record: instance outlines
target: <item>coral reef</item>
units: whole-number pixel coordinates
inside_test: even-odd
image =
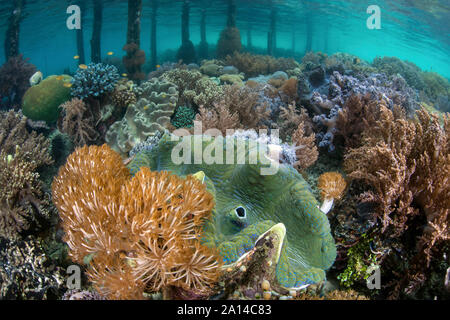
[[[1,124],[0,139],[0,183],[2,190],[0,197],[0,236],[11,239],[18,238],[23,231],[35,229],[48,220],[50,215],[49,200],[42,190],[42,186],[37,169],[43,166],[52,164],[52,160],[48,154],[49,142],[44,136],[35,132],[29,133],[26,128],[26,118],[11,111],[0,115]]]
[[[98,292],[110,299],[144,299],[144,292],[168,292],[172,286],[196,294],[206,294],[217,280],[219,275],[220,260],[216,253],[199,242],[204,222],[210,217],[214,202],[213,198],[206,190],[206,186],[194,176],[179,177],[166,172],[151,172],[148,168],[144,168],[131,179],[128,170],[122,163],[121,157],[107,146],[79,148],[73,153],[54,181],[52,188],[54,201],[60,213],[65,233],[65,240],[69,247],[69,255],[75,262],[88,265],[88,276]]]
[[[49,124],[55,122],[59,115],[59,106],[70,99],[70,89],[64,85],[70,83],[72,78],[70,76],[64,75],[62,76],[51,76],[45,79],[37,85],[32,87],[27,90],[23,98],[22,111],[24,115],[33,120],[41,120],[45,121]]]
[[[150,136],[154,135],[160,131],[164,131],[170,124],[171,117],[175,110],[178,98],[178,94],[177,87],[172,83],[160,78],[154,78],[141,84],[142,93],[141,98],[134,104],[129,105],[123,119],[112,124],[106,134],[105,140],[112,148],[123,156],[127,156],[129,151],[137,144],[144,141]]]
[[[327,218],[318,208],[318,204],[310,192],[309,187],[298,172],[289,165],[278,164],[277,172],[267,175],[261,175],[261,169],[268,168],[272,161],[261,154],[250,161],[250,155],[261,148],[267,152],[268,145],[250,140],[231,137],[225,139],[213,140],[200,136],[186,136],[184,141],[189,145],[201,143],[203,152],[215,152],[215,162],[208,164],[191,164],[187,163],[175,164],[171,156],[173,147],[181,142],[171,140],[171,135],[166,135],[149,151],[143,151],[137,154],[128,166],[133,174],[145,167],[155,170],[168,170],[185,174],[204,171],[204,179],[209,191],[215,196],[216,205],[213,211],[213,217],[205,227],[203,240],[206,245],[217,248],[227,265],[235,262],[253,247],[258,237],[278,223],[283,223],[287,230],[285,239],[278,259],[276,271],[276,280],[281,287],[296,287],[321,281],[325,276],[324,270],[328,269],[333,262],[336,254],[334,241],[331,236]],[[218,152],[234,141],[234,149],[233,157],[237,156],[236,148],[241,142],[245,147],[245,159],[240,161],[238,166],[236,159],[229,159],[225,162],[225,152]],[[183,157],[192,159],[193,149],[184,151]]]
[[[100,63],[90,63],[86,69],[79,68],[73,78],[72,82],[71,95],[83,100],[89,97],[97,98],[106,93],[111,92],[114,90],[116,82],[118,81],[120,76],[116,67]]]
[[[36,72],[36,67],[23,58],[23,55],[11,57],[0,67],[0,107],[5,103],[7,108],[20,106],[22,102],[22,98],[26,91],[30,86],[29,81],[30,77]]]

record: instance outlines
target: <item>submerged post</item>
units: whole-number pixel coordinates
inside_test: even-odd
[[[190,0],[184,0],[182,5],[181,26],[181,36],[182,42],[181,46],[178,51],[177,55],[177,59],[182,61],[186,64],[192,63],[196,61],[196,55],[195,48],[193,44],[190,40],[189,21],[190,15]]]
[[[158,0],[153,0],[152,3],[151,25],[151,41],[150,39],[151,47],[151,69],[154,70],[156,69],[157,61],[157,18]]]
[[[140,49],[141,18],[142,12],[142,0],[128,0],[128,14],[127,37],[126,45],[122,48],[128,53],[123,58],[123,62],[126,68],[128,73],[128,77],[133,80],[141,80],[145,79],[145,75],[142,71],[142,66],[145,62],[145,52]]]
[[[8,20],[8,27],[6,31],[5,44],[4,42],[5,48],[5,59],[7,60],[11,57],[17,56],[19,53],[19,42],[20,26],[20,22],[23,16],[23,11],[25,4],[25,0],[13,0],[13,9],[11,14]]]
[[[85,64],[86,60],[85,59],[84,38],[83,32],[83,28],[85,5],[85,1],[77,1],[77,5],[80,7],[81,11],[81,28],[76,30],[76,36],[77,48],[79,59],[79,63],[81,64]]]
[[[201,40],[199,46],[199,57],[205,59],[209,58],[208,57],[208,44],[206,38],[206,8],[201,8],[200,30],[200,36]]]
[[[135,43],[139,48],[140,44],[141,21],[142,7],[142,0],[128,0],[128,11],[127,40],[127,44]]]
[[[250,50],[253,48],[252,39],[252,25],[250,22],[247,27],[247,49]]]
[[[227,0],[228,4],[227,17],[227,24],[225,29],[221,32],[217,46],[217,56],[220,58],[226,57],[226,56],[240,51],[242,47],[240,33],[239,29],[236,26],[236,15],[237,9],[235,0]]]
[[[103,5],[102,0],[93,0],[94,10],[94,16],[93,31],[91,41],[91,61],[95,63],[101,63],[101,33],[102,27],[103,9]]]
[[[268,53],[269,55],[273,55],[276,48],[276,9],[271,0],[270,2],[270,6],[271,10],[270,17],[270,24],[267,41],[268,41],[267,48]]]

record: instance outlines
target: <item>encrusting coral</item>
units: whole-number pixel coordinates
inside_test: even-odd
[[[131,179],[128,169],[123,165],[121,157],[106,145],[78,148],[68,159],[66,165],[62,167],[52,186],[53,200],[59,211],[65,233],[65,240],[69,247],[69,255],[75,262],[88,265],[88,276],[100,293],[111,299],[144,299],[144,292],[153,293],[173,287],[197,294],[207,294],[218,278],[221,260],[214,250],[201,245],[199,241],[205,219],[209,219],[215,200],[206,190],[206,186],[194,176],[179,177],[167,172],[153,172],[145,167]]]

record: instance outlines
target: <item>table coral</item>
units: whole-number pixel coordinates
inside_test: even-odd
[[[105,140],[113,149],[127,157],[129,151],[137,144],[145,141],[148,137],[156,134],[157,132],[164,131],[170,124],[171,117],[175,110],[178,98],[178,91],[176,86],[172,83],[167,81],[162,78],[154,78],[141,85],[142,93],[141,98],[134,104],[129,105],[123,119],[112,124],[106,134]]]
[[[226,263],[233,263],[252,248],[257,238],[271,227],[281,222],[287,227],[286,238],[283,243],[283,249],[277,264],[276,278],[280,285],[286,287],[296,287],[320,281],[325,278],[325,272],[334,262],[336,252],[327,217],[320,211],[308,185],[294,168],[282,164],[275,175],[261,175],[260,170],[265,167],[260,158],[256,164],[204,164],[174,164],[171,157],[172,149],[178,143],[170,141],[170,135],[165,135],[151,151],[144,151],[137,154],[129,166],[132,173],[138,172],[141,167],[148,167],[154,170],[169,170],[176,173],[185,174],[203,171],[206,176],[206,183],[210,192],[215,195],[216,205],[211,223],[206,227],[204,241],[210,246],[218,248]],[[210,150],[214,144],[205,140],[199,142],[203,151]],[[228,138],[215,147],[224,150],[218,161],[224,161],[226,142]],[[242,155],[248,162],[250,150],[246,148],[246,153]],[[245,140],[245,144],[248,148],[251,140]],[[193,143],[192,139],[199,136],[190,136],[189,141]],[[237,163],[235,158],[231,163]]]

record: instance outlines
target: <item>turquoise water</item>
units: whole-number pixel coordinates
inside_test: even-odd
[[[377,56],[392,56],[411,61],[424,70],[431,70],[439,73],[445,77],[450,78],[450,2],[446,0],[413,0],[329,1],[314,1],[274,0],[272,5],[276,12],[277,20],[276,26],[277,48],[291,52],[294,48],[295,55],[301,57],[306,50],[307,29],[312,32],[311,50],[329,53],[344,52],[354,54],[365,60],[370,61]],[[68,66],[74,71],[78,64],[73,58],[77,53],[75,30],[67,30],[66,19],[70,16],[65,12],[70,3],[81,3],[85,6],[83,24],[84,39],[87,62],[89,62],[93,17],[92,1],[27,0],[24,9],[25,16],[20,26],[20,51],[46,75],[62,73]],[[271,0],[237,0],[237,27],[241,30],[242,44],[247,45],[247,30],[251,29],[252,43],[258,52],[264,52],[267,42],[267,34],[270,24]],[[101,51],[104,57],[111,50],[119,59],[125,54],[122,48],[126,41],[127,19],[127,1],[113,0],[104,0]],[[217,43],[220,32],[226,23],[227,2],[222,0],[212,1],[190,1],[190,38],[196,46],[200,41],[200,13],[202,8],[206,9],[206,22],[207,40],[210,45]],[[167,50],[176,50],[181,44],[181,11],[182,1],[160,0],[157,15],[157,32],[158,54],[162,59]],[[143,1],[143,9],[141,39],[141,47],[150,57],[150,33],[152,1]],[[0,2],[0,42],[3,46],[9,16],[12,10],[14,0]],[[379,5],[381,12],[381,30],[369,30],[365,24],[370,15],[365,12],[369,5]],[[0,61],[4,61],[4,50],[0,50]],[[294,55],[282,52],[284,56]]]

